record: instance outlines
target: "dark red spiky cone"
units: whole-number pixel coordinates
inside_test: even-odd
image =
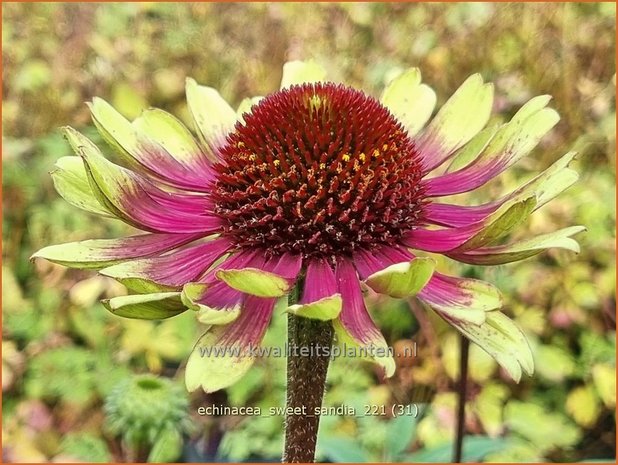
[[[215,213],[225,220],[224,233],[240,247],[260,247],[272,254],[291,252],[306,256],[331,257],[350,254],[359,248],[371,249],[378,245],[391,244],[422,219],[424,198],[421,182],[422,173],[418,154],[411,139],[390,112],[375,99],[351,88],[331,83],[317,83],[290,87],[264,98],[237,124],[220,153],[222,161],[215,166],[218,175],[212,197],[216,204]]]

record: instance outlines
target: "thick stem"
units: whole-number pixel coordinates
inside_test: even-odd
[[[469,346],[469,342],[467,338],[460,334],[460,377],[458,389],[458,406],[456,430],[456,437],[453,463],[461,463],[462,459],[462,454],[463,442],[465,431],[465,404],[467,393]]]
[[[283,461],[287,463],[309,463],[314,461],[315,452],[320,416],[315,414],[322,404],[333,337],[333,329],[331,323],[304,318],[289,314],[288,319],[287,395],[286,400],[285,441]],[[296,302],[300,290],[298,286],[290,296],[291,305]]]

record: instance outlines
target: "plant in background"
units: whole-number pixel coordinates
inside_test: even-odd
[[[235,112],[215,90],[187,79],[187,97],[198,140],[174,117],[158,109],[148,110],[131,123],[98,97],[90,106],[96,127],[122,158],[124,167],[108,161],[93,143],[71,127],[64,130],[78,157],[61,157],[53,174],[56,189],[68,202],[94,213],[118,218],[147,233],[120,239],[101,239],[46,247],[33,255],[75,268],[94,268],[126,285],[133,293],[103,302],[116,315],[132,318],[155,319],[172,317],[190,309],[207,329],[189,358],[186,370],[187,389],[212,392],[238,381],[253,364],[253,348],[261,342],[277,300],[288,295],[288,339],[290,347],[313,346],[309,357],[288,353],[288,407],[304,407],[310,412],[321,405],[329,357],[316,347],[331,347],[334,335],[349,347],[360,348],[391,376],[396,366],[380,330],[375,326],[363,302],[363,285],[394,298],[417,297],[468,338],[483,348],[516,380],[533,372],[532,354],[522,331],[501,311],[501,293],[486,281],[445,275],[435,270],[434,253],[471,265],[496,265],[525,259],[554,246],[577,252],[578,244],[570,237],[584,229],[576,226],[510,244],[503,240],[534,212],[576,181],[578,175],[566,166],[576,154],[568,153],[539,175],[506,195],[478,206],[458,203],[450,197],[480,188],[529,153],[559,119],[546,96],[535,97],[522,107],[507,124],[487,127],[493,100],[493,87],[476,74],[468,78],[428,124],[436,102],[435,92],[422,82],[418,69],[410,69],[391,82],[379,101],[358,90],[325,80],[325,71],[315,63],[292,62],[285,65],[280,90],[263,98],[245,99]],[[289,415],[286,420],[285,461],[313,461],[319,416]]]
[[[175,462],[181,455],[183,442],[182,434],[188,431],[191,425],[188,413],[189,401],[185,390],[170,380],[150,375],[140,375],[125,379],[112,390],[105,400],[104,410],[106,415],[106,426],[112,434],[121,436],[123,447],[130,461]]]

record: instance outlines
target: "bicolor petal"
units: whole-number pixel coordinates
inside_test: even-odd
[[[338,317],[342,308],[342,299],[339,293],[335,275],[331,267],[325,259],[313,259],[308,263],[304,284],[303,294],[298,304],[291,305],[287,309],[288,312],[303,317],[325,321],[334,319]]]
[[[575,183],[579,175],[573,170],[567,167],[569,163],[575,156],[576,152],[569,152],[562,157],[543,172],[509,194],[498,200],[475,206],[455,205],[432,202],[427,205],[425,211],[425,219],[432,224],[450,227],[460,227],[469,225],[483,220],[496,211],[503,205],[510,201],[523,200],[530,197],[536,196],[535,211]]]
[[[418,298],[430,306],[444,317],[468,322],[472,324],[482,324],[485,320],[486,312],[502,308],[502,297],[498,289],[486,282],[473,279],[451,277],[435,272],[427,284],[418,294]]]
[[[466,192],[476,189],[492,179],[526,155],[536,146],[541,138],[560,120],[556,110],[544,107],[549,100],[541,98],[536,98],[524,105],[511,121],[501,127],[489,142],[479,156],[464,167],[454,171],[428,179],[424,182],[427,190],[425,194],[431,197],[444,196]]]
[[[446,253],[445,252],[470,250],[480,247],[493,244],[512,231],[515,227],[523,222],[533,210],[536,205],[536,197],[532,196],[520,201],[509,201],[492,214],[475,223],[468,224],[461,227],[441,229],[425,229],[419,228],[411,231],[404,236],[403,240],[406,245],[413,248],[430,252]]]
[[[195,311],[197,320],[202,324],[211,325],[227,324],[236,319],[240,313],[241,303],[244,297],[241,293],[231,288],[221,281],[209,284],[201,283],[188,283],[183,286],[181,298],[185,306]]]
[[[130,168],[145,172],[156,179],[178,187],[204,190],[205,185],[204,180],[210,178],[210,171],[201,160],[203,156],[201,151],[191,153],[192,163],[188,163],[187,154],[179,150],[180,147],[187,148],[187,137],[192,138],[179,122],[173,123],[171,119],[160,116],[166,112],[158,110],[147,110],[134,123],[130,122],[105,101],[95,97],[89,105],[95,125],[108,144],[116,150]],[[75,151],[79,153],[79,144],[83,143],[83,135],[81,140],[73,141],[74,135],[68,132],[68,137]],[[172,154],[161,143],[166,140],[165,145],[173,150]],[[169,136],[173,135],[179,141],[172,141]]]
[[[187,170],[186,176],[203,186],[207,180],[212,177],[210,162],[188,129],[174,116],[162,110],[152,108],[146,110],[133,122],[133,126],[159,145],[181,165]]]
[[[214,88],[198,85],[194,79],[187,78],[186,83],[186,87],[187,103],[195,124],[195,128],[201,142],[203,144],[210,159],[214,161],[218,159],[219,148],[223,145],[229,132],[232,131],[237,121],[237,117],[236,113],[232,108]]]
[[[33,254],[31,259],[40,258],[65,266],[73,268],[91,268],[95,269],[102,268],[130,259],[150,256],[168,251],[198,239],[199,235],[177,234],[146,234],[115,239],[96,239],[49,246],[42,249]]]
[[[160,256],[124,262],[101,270],[101,274],[114,278],[129,288],[138,292],[155,292],[165,290],[179,290],[187,283],[195,281],[209,269],[213,263],[227,252],[232,247],[228,238],[216,238],[207,242],[194,244],[182,249],[175,250],[169,253]]]
[[[270,320],[276,299],[266,299],[249,295],[244,302],[240,315],[234,322],[224,326],[213,326],[202,336],[194,348],[188,360],[185,373],[185,381],[187,389],[192,392],[201,387],[207,393],[222,389],[238,381],[248,370],[254,362],[254,356],[253,351],[260,343]]]
[[[493,102],[493,85],[489,83],[484,83],[482,77],[478,73],[469,77],[443,106],[418,139],[418,147],[423,156],[423,162],[426,173],[439,166],[445,161],[457,150],[473,138],[488,122]]]
[[[80,150],[80,154],[83,158],[91,187],[97,199],[119,218],[138,228],[155,232],[173,232],[182,231],[186,233],[194,233],[198,232],[207,233],[216,231],[220,228],[221,220],[207,213],[197,213],[180,210],[173,211],[164,207],[164,203],[158,201],[157,198],[164,199],[173,195],[165,192],[134,172],[109,162],[96,150],[83,146]],[[177,204],[182,204],[182,196],[177,199]]]
[[[448,253],[449,257],[461,262],[476,265],[499,265],[523,260],[538,254],[552,248],[559,248],[578,253],[580,250],[578,242],[570,237],[587,229],[582,226],[574,226],[510,244],[492,247],[483,247],[465,252]]]
[[[355,267],[361,279],[365,280],[372,275],[387,268],[392,265],[410,261],[416,257],[404,248],[397,246],[383,246],[370,251],[361,249],[356,252],[353,257]]]
[[[391,352],[383,336],[373,321],[366,308],[357,274],[353,264],[344,258],[337,262],[336,275],[342,300],[342,310],[340,316],[333,323],[339,342],[356,348],[363,354],[383,367],[387,377],[393,376],[395,369],[395,363]]]

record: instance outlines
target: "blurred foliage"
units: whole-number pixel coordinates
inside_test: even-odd
[[[522,263],[474,272],[497,284],[507,297],[506,309],[529,334],[538,372],[515,386],[486,354],[472,346],[466,430],[470,434],[465,451],[470,460],[507,461],[575,461],[614,457],[615,441],[615,3],[518,4],[278,3],[148,3],[3,3],[3,289],[3,410],[4,460],[9,461],[120,461],[128,458],[117,437],[104,428],[103,400],[117,382],[148,372],[174,378],[199,331],[189,314],[161,322],[128,321],[109,315],[97,301],[124,293],[123,287],[106,278],[45,263],[29,263],[28,256],[43,245],[95,237],[113,237],[131,232],[128,226],[80,212],[55,195],[49,174],[55,160],[70,151],[56,128],[68,124],[81,128],[99,144],[84,102],[99,94],[130,118],[149,106],[161,107],[188,119],[183,92],[186,75],[216,88],[235,106],[245,97],[269,93],[277,88],[285,60],[312,57],[326,66],[331,76],[377,95],[388,80],[408,66],[420,66],[425,80],[437,90],[439,105],[473,72],[496,84],[495,121],[507,120],[529,97],[548,92],[563,119],[534,153],[477,195],[477,200],[509,190],[573,147],[580,152],[574,166],[582,175],[579,183],[531,218],[521,237],[573,224],[587,225],[579,255],[554,251]],[[321,432],[321,458],[335,460],[347,451],[356,460],[448,461],[453,436],[458,340],[452,330],[417,304],[370,297],[370,305],[387,338],[399,354],[413,345],[417,356],[398,357],[395,378],[383,381],[372,364],[343,358],[333,361],[325,404],[357,406],[357,416],[324,416]],[[186,461],[279,459],[283,419],[281,416],[197,416],[196,407],[211,404],[282,406],[284,401],[284,359],[264,359],[239,383],[221,393],[192,395],[193,432],[183,448]],[[420,418],[360,415],[364,404],[390,406],[428,403]],[[285,317],[278,312],[264,344],[279,345],[285,333]],[[178,435],[161,441],[155,460],[178,447]],[[441,261],[439,267],[459,274],[471,270]]]

